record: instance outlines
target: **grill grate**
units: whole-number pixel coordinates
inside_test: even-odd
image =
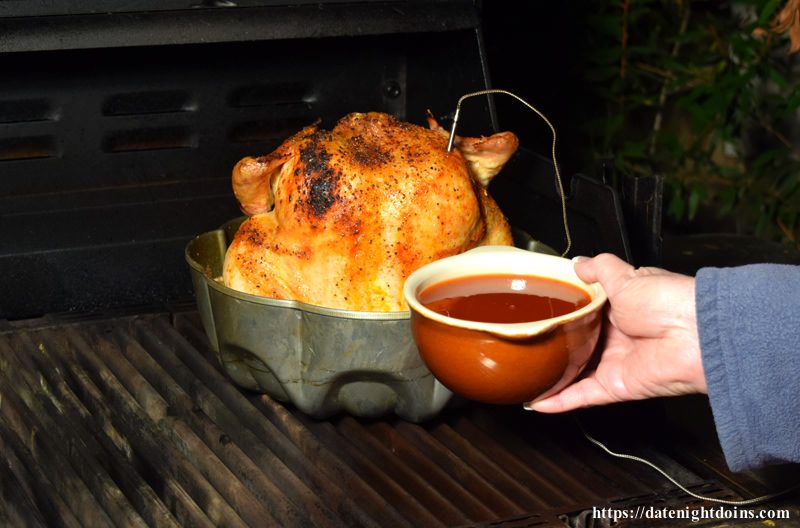
[[[460,404],[429,423],[413,424],[394,419],[361,420],[345,415],[329,421],[316,421],[266,396],[244,393],[229,382],[211,360],[205,336],[194,311],[68,321],[49,319],[16,322],[0,333],[0,447],[4,454],[0,523],[33,526],[432,526],[562,526],[570,513],[632,497],[645,501],[671,491],[660,477],[637,465],[609,460],[581,438],[569,416],[539,416],[517,409]],[[709,484],[682,468],[676,468],[697,487]],[[734,495],[722,486],[710,489],[721,497]]]

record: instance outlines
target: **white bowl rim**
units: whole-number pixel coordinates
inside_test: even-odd
[[[510,246],[481,246],[463,253],[431,262],[414,271],[406,280],[404,286],[404,296],[411,310],[429,319],[451,326],[480,331],[509,338],[527,338],[544,333],[564,324],[581,318],[599,309],[606,303],[607,295],[599,283],[586,284],[574,273],[572,260],[563,257],[534,252]],[[577,310],[561,316],[537,321],[520,323],[492,323],[466,320],[449,317],[434,311],[421,304],[417,298],[417,293],[424,288],[441,281],[458,277],[482,276],[505,273],[532,276],[560,280],[579,287],[590,296],[590,302]],[[548,262],[564,268],[564,275],[555,276],[545,275],[532,270],[522,271],[521,265],[534,265],[538,262]],[[492,268],[475,269],[461,273],[453,271],[454,266],[485,263],[492,258]]]

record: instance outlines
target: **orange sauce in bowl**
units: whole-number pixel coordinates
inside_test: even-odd
[[[580,288],[562,281],[530,275],[484,275],[456,278],[429,286],[420,292],[418,299],[422,305],[440,314],[457,319],[481,322],[506,324],[530,322],[557,317],[570,313],[588,304],[590,300],[590,295]]]

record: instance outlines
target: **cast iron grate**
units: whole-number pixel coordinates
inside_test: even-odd
[[[570,513],[631,497],[646,501],[670,490],[659,476],[639,465],[613,461],[580,437],[571,418],[538,416],[517,409],[460,404],[428,423],[414,424],[395,419],[361,420],[346,416],[319,422],[265,396],[240,392],[216,368],[194,311],[74,320],[48,318],[10,323],[0,332],[0,449],[4,454],[1,476],[0,521],[13,526],[429,526],[565,526]],[[685,482],[697,486],[708,486],[704,479],[673,463]],[[736,496],[731,491],[712,483],[723,496]]]

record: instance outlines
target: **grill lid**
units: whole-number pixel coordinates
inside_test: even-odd
[[[435,2],[363,0],[282,1],[276,0],[199,0],[195,2],[182,0],[124,2],[59,0],[5,1],[0,6],[0,52],[21,52],[193,44],[200,43],[249,42],[262,40],[321,38],[423,32],[435,32],[471,29],[477,27],[478,13],[473,0],[439,0]]]

